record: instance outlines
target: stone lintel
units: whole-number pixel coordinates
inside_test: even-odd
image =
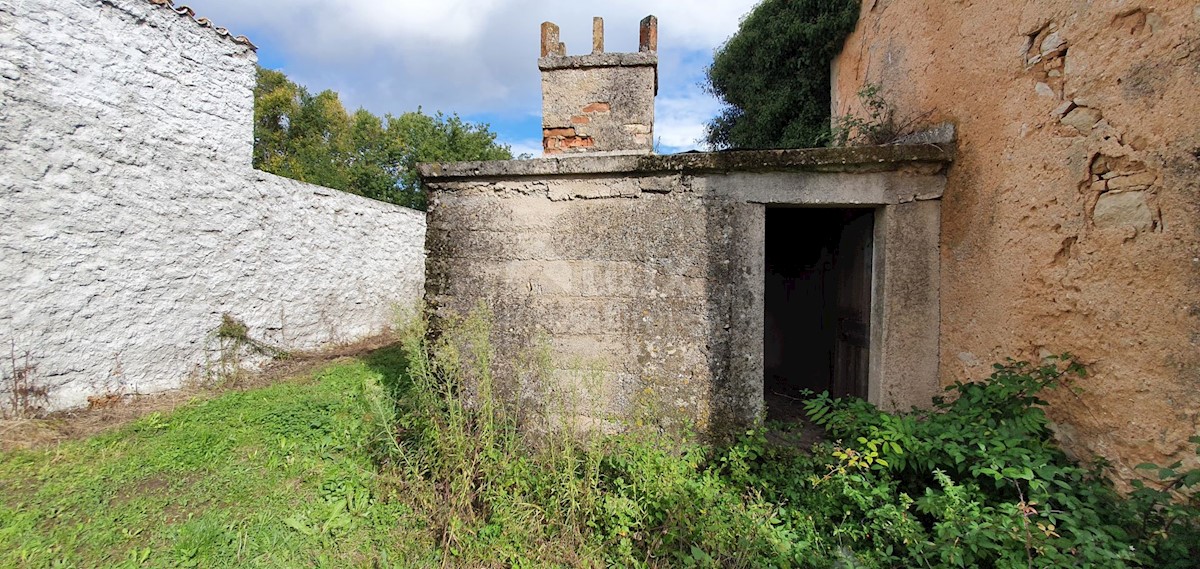
[[[461,179],[540,177],[562,175],[614,174],[639,174],[669,172],[692,173],[744,171],[778,171],[863,172],[899,170],[919,166],[935,173],[947,167],[954,160],[955,150],[954,144],[921,144],[807,149],[735,151],[663,155],[588,155],[560,156],[526,160],[442,163],[424,163],[417,166],[421,177],[429,181],[449,181]]]
[[[630,67],[657,66],[658,61],[657,54],[649,52],[627,53],[598,53],[572,56],[556,55],[552,53],[539,59],[538,66],[541,71],[548,71],[562,69],[580,69],[604,67]]]

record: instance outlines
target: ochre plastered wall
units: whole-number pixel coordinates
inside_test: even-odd
[[[1034,360],[1049,353],[1072,352],[1088,365],[1092,375],[1078,383],[1082,394],[1061,391],[1051,396],[1051,415],[1069,449],[1082,456],[1099,455],[1115,462],[1120,478],[1133,478],[1136,463],[1194,457],[1186,440],[1198,432],[1200,392],[1200,6],[1189,0],[1155,2],[864,0],[860,23],[834,65],[834,113],[853,111],[858,90],[867,83],[881,84],[883,96],[897,107],[901,119],[930,124],[944,119],[958,125],[957,161],[949,171],[942,214],[941,367],[942,383],[987,377],[990,364],[1009,356]]]

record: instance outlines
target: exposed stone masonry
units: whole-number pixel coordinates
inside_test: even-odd
[[[602,18],[594,18],[592,54],[579,56],[568,56],[557,25],[546,21],[541,28],[541,59],[543,103],[543,142],[545,155],[582,152],[614,152],[647,153],[653,150],[654,97],[657,91],[657,19],[650,15],[640,23],[639,53],[604,53],[604,30]]]
[[[1188,438],[1200,433],[1200,121],[1200,8],[1194,0],[1099,2],[1070,1],[946,3],[938,0],[872,0],[864,1],[858,26],[834,64],[834,114],[850,112],[860,88],[875,83],[903,117],[929,115],[930,120],[955,122],[961,143],[945,189],[942,237],[942,383],[987,377],[990,363],[1010,356],[1035,361],[1048,354],[1070,352],[1089,366],[1089,375],[1072,390],[1052,392],[1048,412],[1064,445],[1084,460],[1100,455],[1114,464],[1118,478],[1135,479],[1137,464],[1197,460]]]

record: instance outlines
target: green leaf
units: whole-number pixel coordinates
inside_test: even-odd
[[[313,536],[315,533],[314,529],[312,528],[306,523],[302,514],[296,514],[283,520],[284,524],[290,528],[306,536]]]

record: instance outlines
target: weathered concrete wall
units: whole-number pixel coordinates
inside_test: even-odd
[[[908,404],[911,393],[927,393],[936,377],[937,202],[944,180],[940,173],[950,153],[934,146],[650,156],[567,157],[524,161],[424,165],[421,172],[430,191],[427,299],[441,318],[463,317],[482,303],[494,311],[497,363],[520,362],[547,341],[555,366],[549,386],[536,383],[545,379],[502,366],[500,392],[521,398],[520,409],[576,414],[583,425],[615,428],[627,420],[689,423],[702,430],[755,421],[763,406],[764,211],[767,204],[878,206],[880,211],[897,210],[883,227],[899,265],[877,278],[907,295],[891,314],[916,314],[880,323],[879,345],[888,347],[879,379],[896,392],[906,386],[910,393],[882,403],[889,406]],[[578,405],[565,409],[546,409],[548,391],[577,390]],[[913,352],[896,356],[899,347],[916,347]],[[933,282],[932,291],[914,291]]]
[[[680,179],[635,178],[620,175],[550,184],[526,181],[452,182],[440,186],[430,201],[428,299],[442,315],[466,313],[482,300],[496,313],[498,361],[509,362],[544,337],[557,357],[556,375],[566,378],[585,369],[600,379],[580,396],[605,401],[601,408],[580,409],[583,422],[604,424],[642,404],[652,404],[656,412],[681,411],[688,416],[708,417],[711,349],[703,339],[713,326],[707,308],[707,283],[714,268],[704,236],[721,228],[721,220],[711,220],[701,197],[684,189]],[[525,406],[542,407],[538,386],[505,386],[504,390],[531,394]],[[669,193],[642,193],[645,183]]]
[[[392,305],[415,305],[423,285],[424,215],[407,209],[251,170],[253,89],[256,57],[250,48],[165,7],[140,0],[29,0],[0,3],[0,278],[0,344],[19,355],[29,352],[37,381],[51,389],[51,409],[84,404],[88,394],[146,392],[176,387],[190,375],[202,374],[213,355],[211,335],[225,312],[246,322],[252,337],[288,349],[304,349],[363,337],[390,325]]]
[[[1035,359],[1046,352],[1073,352],[1092,369],[1079,397],[1065,391],[1054,397],[1052,412],[1064,440],[1080,454],[1101,454],[1114,462],[1124,478],[1137,463],[1186,457],[1186,439],[1200,430],[1200,128],[1200,98],[1200,10],[1192,0],[1109,2],[1072,1],[950,3],[926,0],[866,0],[859,25],[835,65],[835,114],[851,110],[855,92],[866,83],[877,83],[906,118],[930,111],[929,121],[949,120],[958,124],[959,154],[949,173],[943,202],[941,368],[943,381],[987,377],[989,364],[1009,356]]]

